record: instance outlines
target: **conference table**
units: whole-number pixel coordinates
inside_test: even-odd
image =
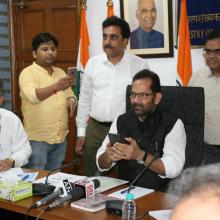
[[[66,203],[61,207],[47,212],[43,212],[39,219],[58,220],[94,220],[92,219],[99,220],[107,220],[120,219],[120,217],[112,215],[107,213],[105,209],[94,213],[86,211],[71,207],[70,203]],[[166,202],[165,197],[166,193],[160,192],[153,192],[136,200],[137,210],[137,216],[141,216],[145,213],[149,211],[158,210],[168,209],[169,207]],[[28,211],[29,207],[37,201],[43,197],[37,196],[33,196],[16,202],[7,201],[7,200],[0,199],[0,209],[8,212],[19,213],[24,215],[22,219],[26,219],[24,218]],[[40,214],[42,210],[43,206],[35,209],[32,209],[28,216],[36,217]],[[48,171],[39,171],[38,178],[41,178],[47,175]],[[123,187],[118,187],[110,190],[105,193],[106,194],[113,192]],[[155,219],[147,215],[140,219],[144,219],[152,220]],[[30,170],[27,171],[30,172]],[[18,219],[20,218],[15,218]]]

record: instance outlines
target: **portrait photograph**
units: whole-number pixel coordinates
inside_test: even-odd
[[[131,52],[139,56],[144,57],[153,57],[151,58],[160,57],[173,57],[173,41],[172,18],[172,0],[121,0],[120,2],[121,16],[129,23],[131,30],[130,40],[128,44],[127,49]]]

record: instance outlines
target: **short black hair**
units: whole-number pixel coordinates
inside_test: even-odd
[[[207,34],[205,42],[206,45],[207,41],[215,39],[220,38],[220,29],[215,29],[213,30]]]
[[[153,93],[156,93],[161,92],[161,87],[160,80],[158,75],[152,71],[148,69],[144,69],[136,73],[134,77],[133,78],[133,82],[137,80],[144,79],[150,79],[152,80],[151,89]]]
[[[120,28],[121,29],[121,33],[123,37],[124,40],[124,38],[129,39],[130,35],[130,28],[128,23],[123,19],[116,16],[113,16],[109,17],[103,21],[102,26],[103,31],[106,28],[110,26],[116,26]]]
[[[59,43],[59,42],[57,38],[51,34],[46,32],[41,32],[43,33],[37,33],[39,34],[35,35],[32,41],[32,47],[33,51],[36,51],[40,45],[40,44],[50,42],[48,41],[53,41],[54,44],[57,48]]]

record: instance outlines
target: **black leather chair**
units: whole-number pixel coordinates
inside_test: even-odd
[[[162,86],[162,91],[163,97],[160,104],[159,103],[159,108],[163,111],[168,112],[173,115],[179,118],[183,121],[185,128],[187,137],[186,154],[186,159],[185,163],[184,168],[201,165],[203,153],[204,133],[204,89],[200,87],[186,87],[166,86]],[[131,90],[131,85],[127,86],[126,99],[126,110],[130,109],[131,107],[129,95]]]

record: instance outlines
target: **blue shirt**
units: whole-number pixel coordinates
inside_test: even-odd
[[[162,33],[155,30],[150,31],[152,32],[147,32],[142,29],[140,27],[131,32],[130,39],[130,48],[133,49],[151,48],[163,48],[164,46],[164,36]]]

